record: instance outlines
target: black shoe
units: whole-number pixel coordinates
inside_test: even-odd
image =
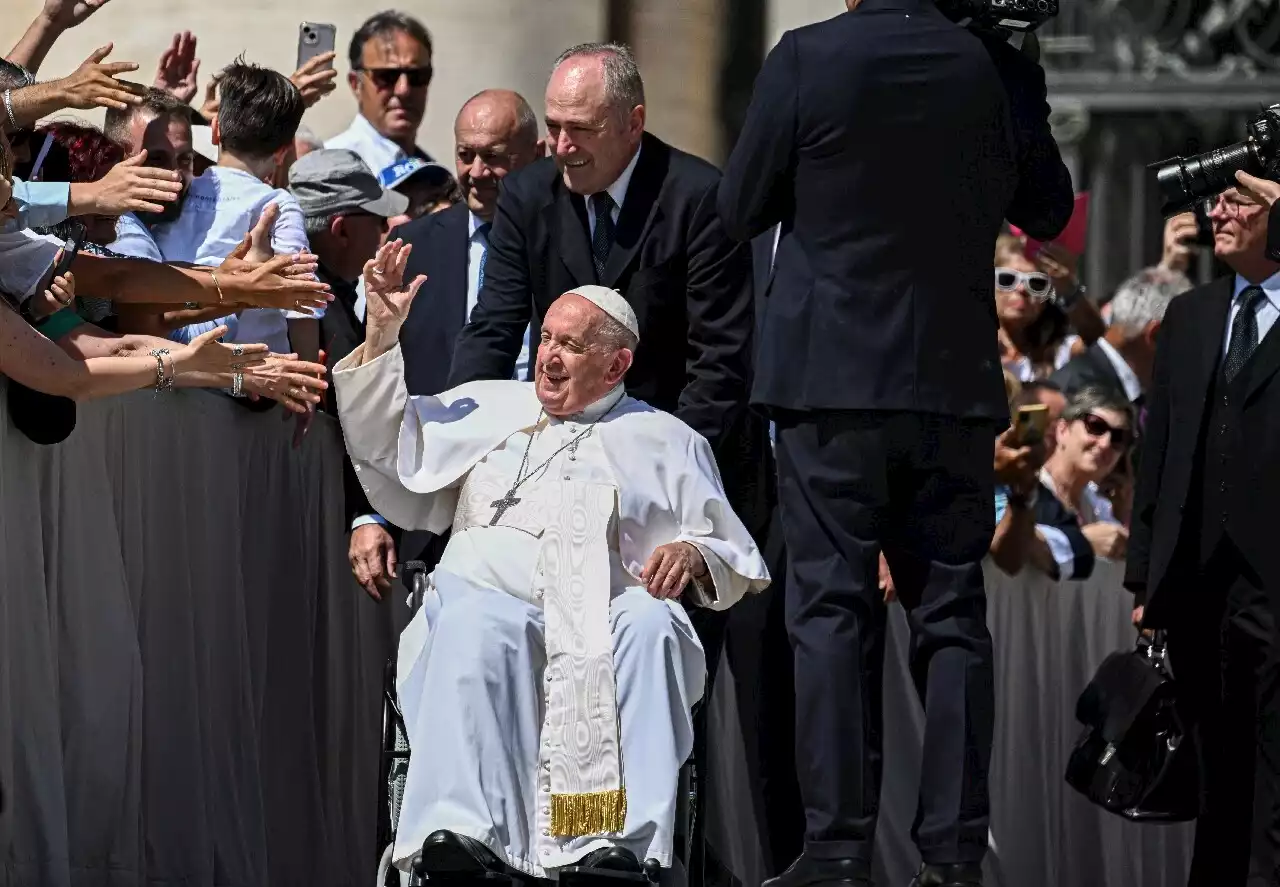
[[[642,874],[644,870],[636,856],[628,849],[614,846],[599,849],[590,853],[576,864],[580,867],[634,874]]]
[[[960,864],[936,865],[924,864],[912,883],[911,887],[982,887],[982,873],[980,864],[964,863]]]
[[[870,866],[867,862],[850,858],[819,859],[805,852],[782,874],[764,882],[763,887],[858,887],[872,887]]]
[[[478,875],[491,872],[505,875],[511,873],[510,869],[492,850],[476,839],[446,830],[439,830],[429,835],[424,842],[420,858],[415,865],[416,874],[431,876]]]

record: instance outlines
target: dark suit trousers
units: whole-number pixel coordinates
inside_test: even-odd
[[[1197,825],[1189,887],[1271,887],[1280,883],[1280,697],[1280,665],[1275,638],[1275,605],[1259,579],[1226,537],[1185,590],[1190,606],[1168,630],[1168,649],[1176,681],[1198,745],[1201,777],[1201,807]]]
[[[806,811],[806,849],[816,857],[871,858],[879,803],[882,756],[882,679],[887,609],[878,586],[878,556],[883,549],[912,630],[910,658],[914,682],[925,707],[926,719],[918,810],[911,834],[927,863],[979,862],[986,850],[989,815],[988,778],[994,719],[992,653],[981,564],[994,532],[993,426],[988,422],[906,412],[781,412],[777,417],[780,496],[788,556],[787,619],[795,660],[798,777]]]

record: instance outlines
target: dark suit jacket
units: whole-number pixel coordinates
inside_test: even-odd
[[[1110,361],[1096,342],[1083,352],[1070,360],[1049,377],[1051,381],[1058,385],[1068,397],[1084,387],[1102,387],[1113,391],[1127,401],[1128,395],[1120,378]]]
[[[356,290],[353,284],[336,277],[322,266],[317,276],[331,287],[334,297],[320,321],[320,342],[326,353],[325,363],[329,370],[364,341],[365,333],[364,323],[355,313]],[[343,477],[347,527],[358,516],[374,513],[348,455],[344,453]],[[338,414],[335,389],[331,382],[325,396],[325,411],[336,418]]]
[[[1044,75],[1039,66],[1003,42],[992,42],[947,20],[930,0],[865,0],[855,11],[785,34],[763,64],[744,126],[719,189],[718,207],[730,236],[746,241],[781,221],[783,226],[762,326],[752,400],[766,406],[793,409],[890,409],[1009,420],[996,341],[997,323],[992,296],[993,245],[1004,218],[1040,239],[1051,239],[1067,224],[1073,208],[1070,178],[1049,131]]]
[[[491,234],[484,287],[469,324],[464,327],[454,352],[451,386],[476,379],[511,377],[527,325],[533,320],[535,344],[538,324],[556,298],[580,284],[599,283],[619,290],[636,311],[641,341],[625,383],[629,394],[682,419],[712,444],[730,498],[749,529],[760,530],[767,517],[767,436],[763,422],[747,410],[753,331],[750,248],[726,238],[714,205],[719,172],[711,165],[646,133],[618,220],[616,238],[602,280],[596,280],[584,199],[567,191],[552,157],[543,159],[505,178]]]
[[[545,158],[505,178],[491,235],[484,288],[470,324],[465,327],[455,349],[451,385],[482,378],[511,378],[527,323],[542,318],[554,299],[577,285],[598,283],[618,289],[636,310],[641,340],[626,381],[629,394],[677,415],[716,446],[745,406],[752,341],[750,252],[725,236],[714,207],[718,170],[646,133],[617,224],[617,237],[602,280],[595,279],[584,199],[567,191],[553,159]]]
[[[400,333],[407,389],[410,395],[435,395],[447,389],[455,344],[466,322],[466,311],[470,238],[469,211],[465,203],[459,203],[445,210],[419,218],[395,229],[390,235],[391,239],[400,238],[413,246],[406,268],[405,279],[410,281],[420,273],[429,277],[417,294]]]
[[[1135,499],[1125,585],[1146,598],[1146,625],[1165,628],[1179,610],[1179,597],[1201,592],[1179,567],[1198,545],[1199,519],[1185,507],[1191,495],[1201,429],[1222,352],[1235,278],[1224,278],[1194,289],[1172,301],[1160,329],[1152,384],[1147,396],[1148,417]],[[1230,386],[1229,395],[1243,409],[1238,439],[1247,443],[1229,459],[1228,496],[1232,541],[1269,589],[1280,587],[1280,549],[1275,542],[1275,507],[1280,497],[1280,405],[1280,328],[1270,331]],[[1188,524],[1183,538],[1184,513]]]

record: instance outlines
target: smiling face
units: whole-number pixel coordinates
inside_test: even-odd
[[[607,341],[599,335],[600,326],[608,320],[607,315],[593,303],[573,293],[560,297],[549,309],[543,321],[535,374],[535,392],[548,415],[560,417],[577,413],[601,398],[619,383],[632,363],[632,351]]]
[[[493,90],[479,95],[462,108],[455,122],[455,168],[458,185],[471,211],[484,221],[491,221],[495,213],[500,182],[509,173],[519,169],[541,156],[542,150],[537,138],[536,125],[530,131],[521,125],[519,109],[528,107],[519,96],[512,92]]]
[[[627,108],[619,107],[611,101],[606,91],[603,58],[599,55],[570,57],[553,72],[546,90],[546,112],[547,138],[567,188],[574,193],[586,196],[607,190],[623,173],[637,150],[644,130],[645,110],[643,105]]]
[[[1100,408],[1075,421],[1059,420],[1057,428],[1057,450],[1061,457],[1073,465],[1079,474],[1094,482],[1102,480],[1112,472],[1128,448],[1132,432],[1128,416],[1115,410]]]

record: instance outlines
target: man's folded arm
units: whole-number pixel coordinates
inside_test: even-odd
[[[512,378],[532,314],[531,289],[527,268],[525,235],[516,199],[505,190],[498,202],[484,266],[484,285],[468,323],[464,325],[455,347],[448,387],[478,380]]]

